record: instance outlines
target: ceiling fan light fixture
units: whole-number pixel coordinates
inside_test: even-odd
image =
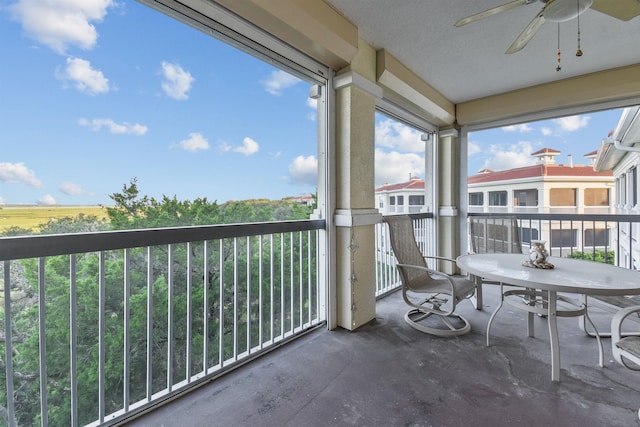
[[[577,0],[577,9],[575,3],[571,1],[561,0],[547,0],[544,9],[544,16],[546,20],[554,22],[564,22],[575,18],[578,16],[592,5],[594,0]]]

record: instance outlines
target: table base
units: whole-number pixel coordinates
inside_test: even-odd
[[[592,327],[598,343],[599,357],[599,366],[604,367],[603,345],[596,328],[588,314],[586,300],[582,303],[573,299],[560,295],[555,291],[540,290],[531,288],[523,288],[504,290],[504,285],[500,284],[501,301],[490,317],[487,327],[486,345],[490,346],[490,334],[491,326],[498,312],[503,306],[505,302],[512,307],[528,312],[527,332],[529,337],[534,337],[534,314],[546,316],[548,323],[551,349],[552,381],[560,381],[560,361],[559,340],[557,326],[557,317],[575,317],[582,316]],[[577,308],[571,309],[558,309],[557,304],[558,300],[571,304]]]

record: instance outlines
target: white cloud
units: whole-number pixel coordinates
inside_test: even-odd
[[[551,121],[559,126],[561,130],[571,132],[576,131],[587,126],[590,119],[590,116],[583,116],[578,115],[572,116],[554,119]]]
[[[297,156],[289,166],[288,171],[290,181],[297,184],[317,185],[317,159],[312,155],[308,156]]]
[[[11,163],[5,162],[0,164],[0,182],[11,183],[20,183],[28,185],[35,188],[40,188],[44,186],[41,181],[37,179],[33,170],[27,168],[22,162],[18,163]]]
[[[233,151],[249,156],[254,154],[259,151],[259,146],[257,142],[249,137],[244,137],[242,145],[233,149]]]
[[[314,123],[317,119],[317,99],[309,98],[307,98],[307,106],[313,110],[307,114],[307,118],[311,121],[314,121]]]
[[[425,149],[425,142],[421,140],[421,132],[394,120],[388,119],[376,123],[375,137],[376,137],[375,145],[408,152],[423,153]]]
[[[90,195],[94,195],[87,191],[81,186],[77,184],[70,182],[64,182],[60,185],[59,189],[62,193],[73,196],[85,195],[89,194]]]
[[[514,125],[502,127],[502,130],[506,132],[512,132],[525,133],[529,132],[533,130],[533,128],[527,124],[517,124],[519,125]]]
[[[267,92],[273,95],[281,95],[283,90],[284,90],[295,85],[301,81],[300,79],[281,70],[278,70],[271,72],[268,78],[265,79],[260,82],[263,86]]]
[[[188,139],[183,140],[179,142],[180,147],[184,150],[194,152],[202,150],[209,150],[210,146],[207,140],[199,133],[190,133]]]
[[[45,205],[53,205],[57,204],[56,200],[55,199],[52,195],[48,194],[42,197],[37,200],[38,204]]]
[[[26,34],[60,54],[64,54],[69,46],[75,46],[88,50],[94,47],[98,37],[97,31],[92,22],[100,22],[107,13],[107,9],[115,4],[113,0],[66,0],[62,1],[42,0],[20,0],[8,7],[13,18],[21,23]]]
[[[482,152],[482,148],[481,144],[478,143],[473,141],[469,141],[468,143],[467,150],[467,156],[469,157]]]
[[[489,150],[492,158],[487,159],[483,167],[492,170],[496,171],[522,167],[535,164],[536,159],[530,156],[533,151],[533,145],[527,141],[521,141],[506,148],[506,149],[502,146],[492,145]]]
[[[233,146],[229,144],[224,142],[220,144],[218,148],[222,152],[235,152],[243,154],[246,156],[252,155],[259,151],[259,145],[256,141],[249,137],[245,137],[243,140],[243,144],[239,146]]]
[[[375,153],[375,182],[380,184],[387,183],[394,183],[405,182],[409,180],[409,175],[414,176],[419,176],[424,177],[425,169],[425,162],[424,157],[414,153],[403,154],[395,151],[388,153],[376,148]]]
[[[0,205],[5,204],[5,199],[2,197],[0,197]]]
[[[162,65],[162,75],[164,79],[161,84],[161,86],[164,91],[169,97],[179,100],[188,99],[188,93],[191,89],[192,85],[195,80],[188,71],[184,70],[179,64],[169,63],[163,60]]]
[[[547,127],[543,127],[541,130],[542,134],[545,136],[549,136],[553,134],[553,130],[551,128]]]
[[[58,78],[65,80],[69,80],[73,82],[77,90],[92,95],[100,94],[109,92],[110,88],[108,79],[106,79],[101,71],[93,69],[89,61],[78,58],[67,58],[66,63],[66,69],[62,72],[58,72]]]
[[[132,124],[125,122],[119,124],[111,119],[105,118],[98,118],[90,120],[83,118],[79,119],[79,124],[83,126],[90,127],[93,131],[98,131],[105,127],[113,134],[123,134],[144,135],[148,130],[147,126],[141,125],[137,123],[136,124]]]

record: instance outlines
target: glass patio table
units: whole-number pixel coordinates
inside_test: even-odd
[[[549,257],[548,261],[554,265],[554,269],[541,269],[524,266],[523,261],[529,260],[526,254],[471,254],[458,257],[457,264],[460,269],[477,277],[501,283],[501,302],[492,315],[487,326],[487,345],[489,345],[489,335],[491,323],[505,301],[515,307],[529,312],[529,335],[532,336],[533,313],[547,316],[551,349],[552,381],[560,381],[560,359],[557,317],[585,316],[595,330],[595,326],[588,317],[586,302],[586,296],[593,295],[619,296],[640,294],[640,272],[602,263],[566,258]],[[584,302],[576,306],[576,300],[565,298],[560,293],[585,295]],[[558,309],[558,300],[571,302],[577,308],[568,310]],[[595,333],[599,346],[600,366],[603,366],[602,344],[599,335]],[[502,290],[503,284],[522,288],[514,290]],[[521,297],[517,303],[505,298],[514,295]]]

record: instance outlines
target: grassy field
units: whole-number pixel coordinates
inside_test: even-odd
[[[28,206],[0,206],[0,232],[5,230],[13,226],[35,230],[37,230],[39,225],[45,223],[54,218],[75,217],[81,213],[87,216],[95,216],[101,219],[107,218],[106,208],[99,206],[50,206],[30,205]]]

